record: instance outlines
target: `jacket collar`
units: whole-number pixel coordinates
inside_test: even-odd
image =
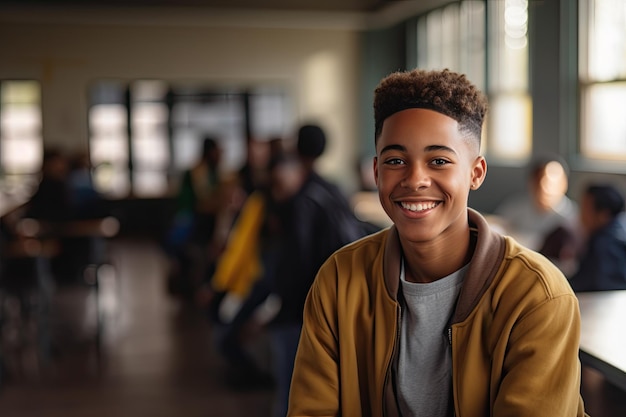
[[[470,227],[470,232],[476,239],[476,245],[463,284],[455,312],[452,318],[452,323],[461,322],[468,316],[495,277],[504,257],[505,249],[505,241],[503,236],[492,230],[484,217],[474,209],[468,208],[468,219]],[[397,300],[399,287],[400,265],[402,252],[398,234],[394,224],[389,230],[386,241],[383,262],[383,273],[387,288],[393,299]]]

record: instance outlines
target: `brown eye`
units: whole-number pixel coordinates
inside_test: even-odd
[[[392,165],[399,165],[404,164],[404,161],[402,159],[398,158],[392,158],[385,161],[385,164]]]

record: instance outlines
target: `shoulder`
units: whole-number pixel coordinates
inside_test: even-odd
[[[379,267],[382,267],[382,260],[385,248],[386,241],[389,235],[389,227],[373,234],[364,237],[346,245],[335,251],[325,262],[320,269],[320,280],[336,280],[340,275],[342,280],[348,280],[353,276],[363,277],[366,273],[370,275],[372,271]]]
[[[521,245],[510,237],[505,237],[505,253],[495,277],[479,303],[479,307],[475,311],[491,316],[496,329],[508,328],[524,321],[528,327],[532,323],[540,323],[545,324],[557,316],[561,318],[561,323],[565,320],[574,320],[578,314],[578,301],[567,279],[559,269],[544,256]]]
[[[317,306],[315,310],[335,309],[340,303],[344,312],[349,316],[353,316],[375,300],[383,299],[392,301],[385,284],[383,269],[383,256],[389,231],[387,229],[366,237],[347,245],[336,251],[326,260],[319,270],[309,292],[309,303]]]
[[[537,303],[562,296],[574,296],[573,292],[566,278],[556,265],[543,255],[520,244],[514,239],[510,237],[505,237],[506,247],[504,260],[501,266],[499,285],[508,287],[510,292],[521,294],[536,298]]]

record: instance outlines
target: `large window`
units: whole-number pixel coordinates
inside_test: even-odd
[[[528,6],[526,0],[505,0],[501,1],[466,1],[452,4],[428,13],[417,19],[417,66],[421,68],[434,69],[448,68],[463,73],[489,96],[490,104],[486,130],[483,139],[483,151],[496,161],[525,161],[531,153],[531,104],[528,82]]]
[[[485,76],[485,6],[483,1],[473,1],[451,4],[443,8],[435,10],[419,18],[417,24],[417,66],[426,69],[441,69],[446,68],[466,74],[470,80],[480,88],[484,90]]]
[[[505,0],[503,1],[487,1],[488,21],[488,93],[490,105],[486,143],[487,153],[493,158],[500,161],[525,162],[532,152],[532,104],[529,91],[528,4],[527,0]]]
[[[142,80],[129,83],[117,81],[102,81],[95,84],[91,92],[91,105],[89,114],[91,159],[94,166],[94,183],[100,191],[112,197],[152,197],[166,195],[177,183],[181,173],[192,166],[198,159],[204,137],[210,136],[217,139],[223,151],[223,169],[230,172],[238,168],[245,162],[247,139],[267,140],[276,137],[283,137],[292,127],[293,116],[287,95],[279,89],[259,88],[245,90],[221,88],[209,89],[193,85],[170,85],[162,81]]]
[[[88,116],[89,124],[89,143],[91,163],[94,167],[94,186],[101,192],[110,196],[125,196],[130,190],[129,172],[128,117],[125,85],[117,82],[101,82],[94,86],[91,92],[91,105]]]
[[[39,83],[35,81],[23,80],[19,81],[0,81],[0,173],[4,190],[9,193],[28,194],[36,182],[41,166],[43,151],[41,103],[41,91]]]
[[[588,159],[626,161],[626,119],[624,115],[624,104],[626,100],[626,2],[622,0],[581,0],[580,19],[580,82],[581,104],[581,133],[580,152],[583,157]]]

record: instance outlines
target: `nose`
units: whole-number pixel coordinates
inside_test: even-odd
[[[420,166],[419,164],[415,164],[410,166],[406,171],[406,175],[403,179],[400,185],[405,188],[408,188],[412,190],[416,190],[430,186],[431,182],[430,176],[426,167]]]

